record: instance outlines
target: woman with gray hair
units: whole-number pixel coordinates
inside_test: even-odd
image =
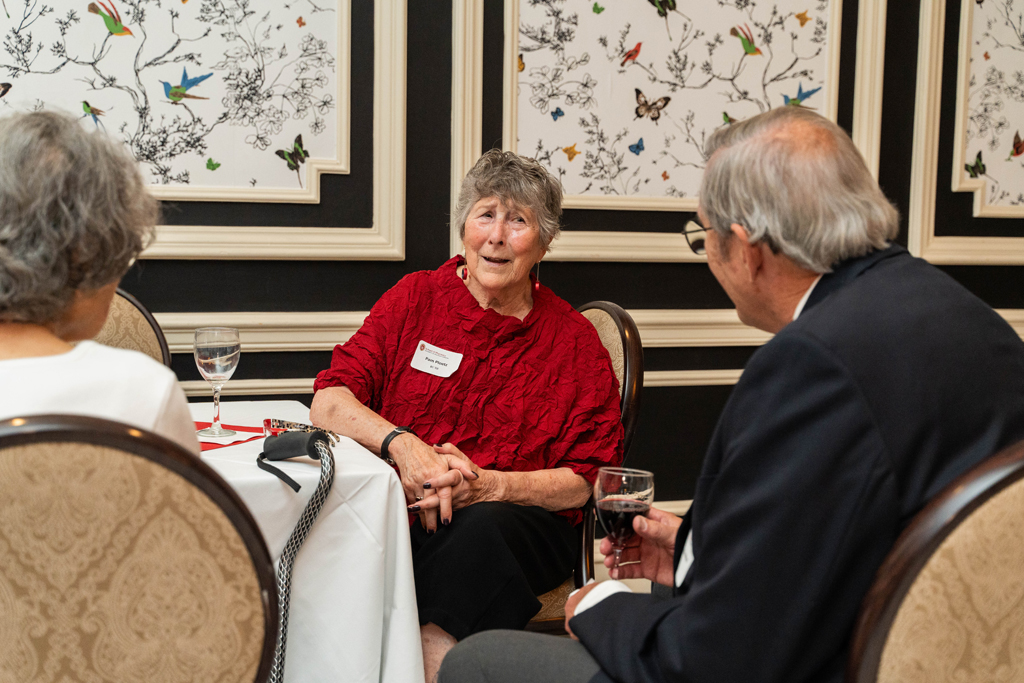
[[[559,231],[561,185],[536,161],[493,149],[485,153],[463,181],[455,217],[466,251],[435,270],[408,274],[376,304],[361,329],[348,342],[335,348],[331,367],[318,375],[311,415],[313,423],[351,437],[397,467],[415,521],[411,530],[426,679],[432,681],[445,653],[460,639],[489,628],[523,628],[541,606],[535,597],[555,588],[570,575],[575,555],[575,530],[599,467],[622,461],[618,386],[607,354],[590,322],[530,275]]]
[[[0,420],[35,414],[77,414],[111,419],[147,429],[176,441],[198,455],[199,446],[183,392],[169,369],[140,353],[101,346],[91,341],[103,325],[120,279],[153,236],[158,211],[156,201],[149,195],[133,159],[116,143],[100,133],[87,133],[74,118],[51,111],[14,115],[0,121],[0,388]]]

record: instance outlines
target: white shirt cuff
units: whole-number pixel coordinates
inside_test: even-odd
[[[625,584],[619,581],[609,580],[601,583],[587,594],[576,607],[574,615],[578,615],[613,594],[621,592],[631,592],[630,588]],[[577,591],[575,591],[569,596],[571,597]]]
[[[693,547],[693,536],[692,530],[688,533],[675,574],[675,587],[681,587],[687,573],[694,560]]]

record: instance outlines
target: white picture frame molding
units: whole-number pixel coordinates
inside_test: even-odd
[[[156,241],[140,256],[147,259],[281,260],[405,260],[405,213],[407,0],[374,0],[373,184],[372,228],[330,227],[158,226]],[[320,202],[320,174],[325,173],[349,172],[348,143],[350,135],[350,50],[347,44],[338,54],[338,79],[344,79],[344,106],[338,105],[339,124],[346,140],[344,164],[317,164],[307,171],[307,185],[314,194],[304,198],[282,193],[258,193],[259,201]],[[350,28],[350,2],[345,0],[339,4],[339,13]],[[334,170],[344,165],[345,171]]]
[[[957,93],[952,176],[952,192],[973,192],[973,215],[977,217],[998,218],[1024,218],[1024,206],[1003,205],[999,206],[986,205],[986,197],[988,184],[985,178],[965,178],[964,167],[969,164],[966,155],[967,135],[969,115],[969,98],[971,74],[971,61],[973,29],[973,7],[977,0],[961,0],[961,14],[958,55]]]
[[[914,140],[911,169],[910,206],[908,212],[908,246],[911,253],[939,265],[1024,265],[1024,237],[935,236],[935,204],[937,193],[939,130],[940,125],[943,40],[945,25],[946,0],[921,0],[914,126]],[[957,119],[959,127],[966,102],[961,102],[960,91],[964,86],[962,72],[958,81]],[[954,163],[963,164],[963,145],[958,143],[954,149]],[[961,24],[960,45],[960,69],[963,70],[964,28]],[[975,193],[975,215],[978,215],[980,195]],[[963,0],[964,5],[973,0]],[[954,181],[953,191],[958,191]],[[970,32],[968,25],[968,48]]]
[[[483,58],[482,24],[483,0],[456,0],[453,15],[453,51],[452,204],[454,208],[460,182],[482,152],[480,125],[482,114],[481,73]],[[887,0],[861,0],[858,7],[858,30],[856,76],[854,95],[853,140],[864,156],[873,174],[877,177],[880,149],[880,133],[886,12]],[[705,258],[692,253],[681,233],[585,231],[564,231],[552,245],[544,259],[560,261],[693,262],[704,262]],[[582,197],[567,196],[562,207],[569,208],[692,212],[696,210],[696,198],[634,197]],[[505,41],[503,61],[503,147],[514,151],[517,112],[515,88],[517,41]],[[841,41],[841,1],[831,2],[830,19],[837,26],[829,56],[829,81],[837,84]],[[518,1],[505,0],[504,34],[518,36]],[[462,245],[455,225],[451,226],[450,255],[461,253]],[[826,113],[834,120],[839,90],[835,88]]]

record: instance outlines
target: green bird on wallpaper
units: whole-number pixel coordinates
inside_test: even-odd
[[[188,93],[187,91],[201,83],[213,75],[212,72],[208,74],[193,78],[189,78],[187,74],[187,68],[183,68],[182,78],[179,85],[173,86],[169,83],[164,81],[159,81],[164,87],[165,96],[174,103],[180,103],[182,99],[186,98],[191,99],[200,99],[204,100],[209,98],[196,96]]]
[[[105,131],[105,127],[98,117],[104,115],[104,111],[92,106],[86,101],[82,101],[82,107],[84,112],[85,112],[82,118],[91,117],[98,128],[102,126]]]
[[[748,25],[745,25],[745,29],[737,26],[730,29],[730,35],[739,38],[745,53],[748,55],[762,55],[761,50],[754,45],[754,39],[751,31]]]
[[[88,12],[99,15],[103,20],[106,27],[110,34],[116,36],[133,35],[130,29],[125,26],[118,11],[111,0],[109,6],[102,1],[104,0],[98,0],[102,10],[95,2],[91,2],[87,8]]]
[[[727,124],[734,124],[737,120],[729,115],[726,111],[723,111],[723,121]]]

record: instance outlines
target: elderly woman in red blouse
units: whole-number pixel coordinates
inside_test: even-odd
[[[331,367],[318,375],[311,412],[313,423],[352,438],[396,465],[415,519],[411,533],[427,683],[433,679],[444,655],[458,640],[490,628],[523,628],[541,606],[535,597],[555,588],[570,575],[576,554],[575,531],[599,467],[620,464],[622,439],[617,383],[607,354],[590,322],[530,275],[559,231],[562,192],[559,183],[536,161],[493,149],[479,160],[462,183],[456,217],[466,251],[435,270],[408,274],[374,306],[361,329],[346,343],[335,347]]]

